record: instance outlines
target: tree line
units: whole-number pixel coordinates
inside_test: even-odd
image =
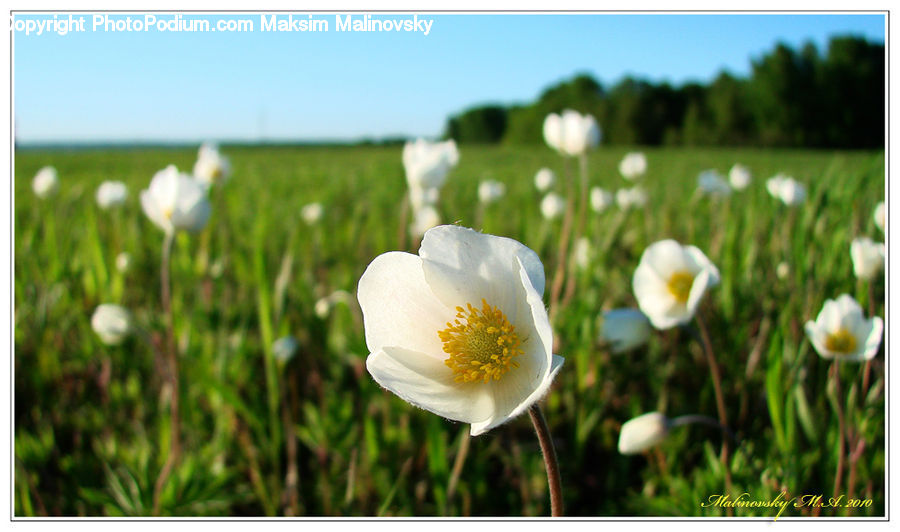
[[[484,105],[468,109],[447,119],[444,135],[461,143],[543,143],[542,125],[547,114],[569,108],[594,115],[603,128],[603,143],[611,144],[650,145],[700,145],[831,148],[882,148],[884,144],[885,110],[885,45],[853,36],[832,37],[824,55],[810,42],[797,51],[781,42],[769,53],[751,61],[752,72],[746,80],[723,71],[709,84],[688,83],[678,87],[627,77],[608,88],[589,75],[580,74],[545,90],[534,103],[523,105]]]

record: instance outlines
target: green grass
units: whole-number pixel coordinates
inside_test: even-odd
[[[365,371],[366,346],[358,306],[338,304],[324,320],[314,313],[315,300],[340,289],[353,293],[364,269],[377,254],[398,248],[399,205],[406,190],[399,148],[299,148],[235,147],[222,150],[231,158],[234,176],[214,200],[213,216],[204,234],[177,237],[173,254],[173,300],[180,365],[184,456],[163,493],[163,515],[444,516],[542,516],[550,513],[546,479],[538,444],[526,415],[473,440],[454,495],[447,494],[454,460],[467,427],[418,410],[380,388]],[[884,239],[871,217],[884,192],[884,153],[697,149],[646,150],[650,171],[641,181],[651,199],[645,210],[589,212],[586,232],[594,247],[591,266],[577,272],[576,296],[558,313],[555,331],[566,363],[543,405],[559,454],[568,516],[724,515],[724,510],[700,505],[724,489],[719,432],[696,425],[676,430],[656,451],[626,458],[615,451],[620,423],[647,411],[717,416],[713,389],[703,354],[689,329],[657,332],[647,348],[616,356],[598,346],[598,316],[603,309],[635,305],[630,280],[644,247],[666,237],[700,247],[719,268],[723,282],[706,296],[702,308],[722,371],[729,419],[741,442],[732,452],[733,493],[771,500],[780,492],[832,495],[839,436],[827,364],[806,341],[802,324],[816,316],[825,300],[846,292],[884,317],[884,280],[874,281],[872,303],[867,286],[854,278],[848,248],[855,235]],[[156,171],[171,163],[190,170],[196,154],[195,149],[17,150],[15,164],[15,515],[148,516],[170,433],[154,351],[135,336],[119,347],[105,347],[91,330],[90,317],[98,303],[122,303],[154,338],[164,335],[159,286],[161,233],[141,211],[138,196]],[[555,271],[560,223],[543,221],[532,177],[542,165],[555,169],[562,192],[563,160],[547,148],[464,147],[438,204],[445,222],[475,225],[478,181],[489,178],[507,183],[507,197],[485,209],[481,230],[521,240],[541,254],[549,280]],[[842,400],[850,427],[866,440],[852,491],[874,503],[849,515],[885,515],[884,350],[875,361],[868,395],[861,394],[862,364],[841,367]],[[750,188],[718,202],[695,193],[697,173],[710,167],[726,172],[737,161],[755,174]],[[590,183],[612,190],[629,185],[615,171],[625,149],[605,147],[589,155]],[[768,196],[764,181],[782,171],[808,184],[808,201],[794,210]],[[93,197],[97,187],[105,179],[123,180],[129,187],[128,205],[119,212],[100,211]],[[31,178],[44,164],[57,167],[62,185],[54,198],[39,201],[31,192]],[[270,342],[289,332],[299,339],[300,353],[286,365],[275,363]],[[300,219],[300,207],[314,200],[326,207],[322,222],[310,228]],[[132,254],[132,267],[125,275],[115,270],[115,257],[120,250]],[[771,510],[736,509],[736,516],[775,515]],[[780,262],[789,264],[789,276],[781,281],[774,271]],[[297,476],[295,496],[288,488],[289,471]],[[809,515],[809,511],[790,508],[784,516]],[[822,516],[845,514],[824,508]]]

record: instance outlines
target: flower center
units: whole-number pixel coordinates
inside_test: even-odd
[[[825,347],[830,351],[843,354],[849,354],[855,351],[857,346],[857,338],[845,328],[842,328],[834,333],[828,334],[825,340]]]
[[[457,313],[453,323],[447,322],[447,328],[437,332],[444,345],[443,350],[450,355],[444,362],[455,373],[455,382],[468,382],[498,380],[511,369],[520,366],[513,358],[524,353],[519,347],[521,342],[515,330],[501,310],[490,305],[482,298],[482,306],[480,310],[467,303],[467,308],[456,307]]]
[[[163,213],[162,213],[165,219],[170,220],[172,220],[171,219],[173,215],[174,209],[170,207],[167,207],[163,209]]]
[[[687,303],[692,285],[695,277],[690,273],[686,271],[679,271],[674,273],[673,273],[667,283],[667,287],[670,293],[679,303],[683,304]]]

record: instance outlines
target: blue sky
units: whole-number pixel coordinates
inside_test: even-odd
[[[550,14],[458,15],[420,14],[419,19],[434,19],[429,36],[421,33],[336,32],[334,15],[318,13],[315,18],[329,21],[329,32],[262,32],[258,14],[242,13],[206,17],[216,19],[248,19],[254,21],[254,32],[93,32],[91,14],[78,13],[86,18],[86,32],[34,35],[14,34],[14,83],[17,138],[22,142],[73,141],[174,141],[286,139],[305,140],[440,134],[447,116],[479,102],[530,102],[551,84],[586,71],[608,86],[627,75],[679,84],[689,81],[707,82],[724,69],[742,77],[749,74],[751,59],[763,55],[780,40],[796,47],[810,40],[823,52],[830,36],[850,33],[884,43],[883,14],[765,15],[635,14],[554,15]],[[412,14],[374,16],[384,19],[412,19]],[[19,18],[53,18],[47,14]]]

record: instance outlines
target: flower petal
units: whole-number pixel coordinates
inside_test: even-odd
[[[375,258],[360,278],[357,295],[364,318],[366,342],[372,354],[386,346],[399,346],[428,355],[441,361],[446,358],[438,333],[455,314],[435,297],[424,276],[421,257],[401,252],[388,252]]]
[[[494,386],[495,415],[486,420],[472,424],[470,432],[471,436],[477,436],[518,416],[540,399],[547,393],[556,375],[564,363],[564,358],[557,355],[552,355],[552,361],[548,372],[539,385],[523,400],[517,400],[520,381],[508,383],[506,387]],[[510,373],[497,384],[501,384],[513,373]],[[508,406],[516,404],[512,410],[507,410]]]
[[[453,372],[442,362],[432,356],[395,346],[386,346],[370,354],[366,361],[367,370],[378,383],[405,401],[436,414],[449,419],[466,423],[477,423],[489,418],[493,410],[493,401],[485,387],[466,383],[454,383]]]
[[[447,307],[452,308],[470,303],[477,306],[483,298],[506,313],[511,312],[512,302],[510,298],[520,283],[516,263],[511,257],[517,257],[524,266],[532,285],[539,295],[543,293],[545,280],[542,263],[535,252],[515,240],[483,234],[467,228],[449,225],[431,228],[425,235],[418,254],[422,258],[425,277],[435,294]]]

